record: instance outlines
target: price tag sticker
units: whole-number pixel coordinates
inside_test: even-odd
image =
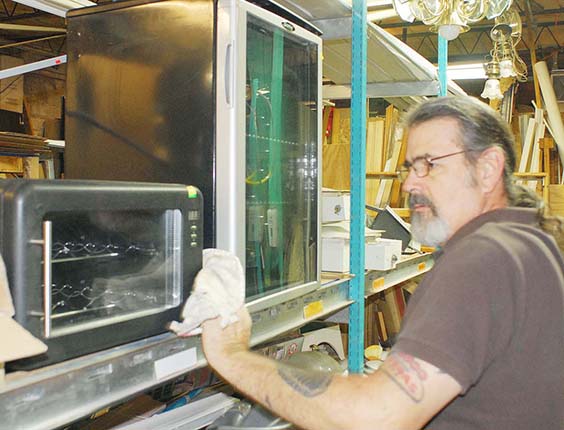
[[[311,318],[322,313],[323,311],[323,302],[324,301],[320,300],[319,301],[315,301],[310,303],[305,306],[303,312],[305,320],[306,319]]]
[[[426,266],[426,263],[424,262],[422,262],[418,264],[418,271],[422,271],[425,270]]]
[[[372,283],[372,287],[373,291],[377,291],[384,287],[385,283],[385,278],[383,277],[382,277],[375,279]]]

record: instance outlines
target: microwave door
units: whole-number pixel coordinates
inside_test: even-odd
[[[45,245],[51,244],[51,249],[44,262],[45,274],[44,325],[46,338],[55,337],[134,319],[161,312],[179,305],[181,296],[181,215],[179,210],[152,211],[148,210],[103,211],[60,213],[47,214],[43,229],[47,231]]]

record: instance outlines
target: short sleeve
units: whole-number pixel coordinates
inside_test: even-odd
[[[411,299],[394,350],[405,352],[436,366],[459,382],[464,392],[479,380],[484,371],[499,352],[509,344],[513,330],[513,315],[515,306],[512,295],[512,287],[518,280],[520,270],[511,259],[509,252],[497,243],[482,236],[473,236],[441,256],[435,266],[422,282]]]

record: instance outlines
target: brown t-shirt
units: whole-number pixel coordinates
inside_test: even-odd
[[[501,209],[484,214],[462,227],[445,245],[434,267],[423,280],[411,299],[394,350],[405,352],[432,364],[456,379],[462,387],[463,392],[428,424],[431,430],[564,430],[564,261],[553,239],[537,227],[535,210],[528,209]]]

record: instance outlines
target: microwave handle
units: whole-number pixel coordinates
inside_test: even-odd
[[[52,298],[52,264],[51,260],[52,240],[52,221],[43,221],[43,274],[44,288],[43,293],[44,297],[44,334],[45,338],[49,338],[51,334],[51,320]]]

